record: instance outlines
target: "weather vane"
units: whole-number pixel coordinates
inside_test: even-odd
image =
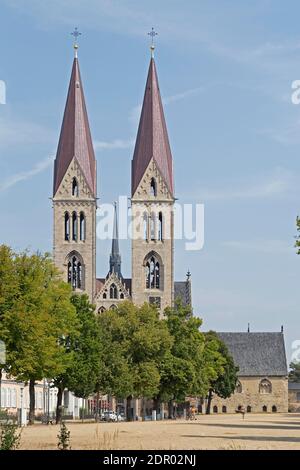
[[[74,47],[75,53],[75,57],[77,58],[78,43],[77,41],[79,36],[83,35],[81,34],[83,33],[79,32],[77,27],[76,26],[74,30],[71,34],[75,39]]]
[[[151,32],[148,33],[148,34],[151,38],[151,45],[150,50],[151,48],[151,55],[153,59],[154,56],[154,52],[155,48],[154,39],[156,35],[157,37],[158,33],[154,30],[153,26]]]

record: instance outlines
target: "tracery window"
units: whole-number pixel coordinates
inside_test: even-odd
[[[68,265],[68,281],[71,285],[74,290],[77,289],[82,289],[83,287],[83,267],[79,259],[75,255],[69,260]]]
[[[149,289],[159,289],[160,287],[160,264],[159,262],[154,255],[147,261],[146,266],[146,288]]]

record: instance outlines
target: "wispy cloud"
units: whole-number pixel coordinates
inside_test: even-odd
[[[94,148],[96,151],[98,150],[102,151],[103,150],[126,149],[132,148],[134,145],[134,139],[124,140],[120,139],[116,139],[112,141],[94,141]]]
[[[279,129],[273,128],[267,128],[256,131],[258,135],[265,136],[274,141],[281,144],[286,146],[293,145],[300,145],[300,121],[296,119],[296,121],[285,126]]]
[[[270,198],[282,195],[288,193],[294,186],[295,178],[292,173],[282,168],[276,168],[272,175],[258,183],[252,184],[236,186],[233,190],[234,184],[229,188],[225,188],[213,190],[209,189],[204,189],[196,196],[204,201],[209,201],[249,199],[255,199]]]
[[[285,255],[289,253],[295,255],[295,250],[291,241],[275,240],[255,239],[253,240],[241,240],[225,241],[221,243],[222,246],[233,249],[240,250],[244,252],[253,252],[267,254],[283,254]]]
[[[163,97],[162,96],[162,101],[165,106],[167,106],[172,103],[180,101],[196,95],[200,93],[205,91],[205,88],[202,86],[198,87],[185,90],[181,92],[171,95]],[[132,124],[133,124],[136,128],[138,123],[141,112],[142,107],[142,103],[140,103],[140,104],[133,107],[129,113],[129,119]]]
[[[13,146],[26,145],[45,143],[52,143],[55,139],[55,135],[53,131],[36,123],[25,120],[16,119],[11,116],[0,116],[0,147],[5,148]]]
[[[18,183],[29,179],[44,171],[45,170],[53,164],[54,156],[50,156],[38,163],[31,169],[27,171],[17,173],[8,177],[7,179],[2,182],[0,182],[0,192],[2,192],[10,188]]]

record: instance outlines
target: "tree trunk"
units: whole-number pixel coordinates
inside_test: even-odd
[[[153,408],[156,412],[157,414],[159,413],[160,405],[160,398],[157,397],[153,399]]]
[[[169,419],[172,419],[173,417],[173,402],[171,399],[168,403],[168,415]]]
[[[35,416],[35,381],[34,379],[30,379],[29,384],[29,394],[30,400],[29,419],[29,425],[33,425],[34,424]]]
[[[98,422],[99,420],[99,395],[100,397],[99,391],[97,391],[96,398],[96,406],[95,421]]]
[[[132,421],[131,410],[131,404],[132,396],[128,396],[126,399],[126,415],[127,421]]]
[[[144,397],[142,400],[142,421],[145,421],[146,411],[146,400]]]
[[[56,424],[57,424],[61,423],[62,417],[62,400],[64,389],[64,387],[63,386],[59,386],[58,389],[57,397],[56,416]]]
[[[207,400],[206,413],[208,416],[210,413],[211,409],[211,405],[213,394],[212,390],[210,388]]]

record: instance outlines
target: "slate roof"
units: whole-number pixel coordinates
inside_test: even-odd
[[[158,167],[172,196],[174,192],[173,175],[173,166],[172,157],[162,103],[155,63],[153,58],[151,58],[144,97],[138,131],[132,163],[132,194],[133,196],[152,158],[154,159]]]
[[[55,195],[62,180],[73,158],[75,157],[86,179],[88,185],[93,195],[96,196],[96,163],[92,141],[84,95],[78,60],[79,59],[75,58],[73,64],[67,99],[64,114],[56,158],[54,166],[54,184],[53,193]]]
[[[262,332],[258,333],[254,332],[244,333],[226,333],[222,332],[218,334],[221,339],[227,346],[235,362],[239,367],[239,376],[285,376],[288,374],[284,340],[284,333],[266,333]]]
[[[174,284],[174,298],[176,302],[177,298],[181,300],[183,306],[191,305],[192,304],[191,297],[191,282],[189,281],[175,281]]]
[[[300,383],[298,382],[289,382],[288,384],[288,388],[289,390],[293,390],[300,391]]]

